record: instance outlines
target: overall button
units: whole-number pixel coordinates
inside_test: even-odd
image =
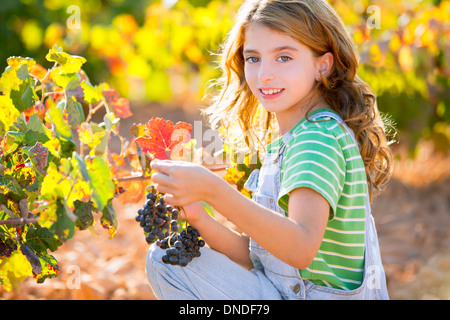
[[[295,284],[297,285],[291,286],[291,287],[294,293],[297,294],[300,290],[300,284]]]

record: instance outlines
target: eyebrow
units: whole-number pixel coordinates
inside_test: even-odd
[[[294,51],[298,51],[298,49],[291,46],[282,46],[280,47],[274,48],[271,52],[275,53],[276,52],[285,51],[283,50]],[[245,54],[250,53],[258,53],[258,51],[250,48],[251,49],[246,49],[242,52]]]

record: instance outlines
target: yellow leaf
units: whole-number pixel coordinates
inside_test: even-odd
[[[400,67],[401,67],[403,71],[408,71],[412,69],[413,67],[413,59],[411,54],[410,47],[405,45],[404,47],[403,45],[399,52],[399,58],[398,56]]]
[[[4,287],[6,291],[10,291],[19,285],[20,282],[24,280],[28,277],[33,275],[32,272],[32,268],[26,257],[22,253],[20,250],[16,250],[8,257],[3,260],[0,260],[0,277],[2,286]]]
[[[58,198],[64,198],[65,195],[69,194],[71,187],[70,181],[64,176],[54,164],[50,163],[47,170],[47,174],[45,177],[41,187],[41,198],[51,200]],[[63,168],[66,161],[66,159],[61,159],[62,165],[61,163],[61,168]]]
[[[389,45],[389,49],[394,52],[399,50],[401,46],[401,41],[398,35],[394,35],[390,41]]]
[[[14,106],[12,100],[8,97],[10,96],[0,95],[0,115],[1,113],[0,122],[4,124],[3,125],[6,132],[7,131],[11,125],[15,122],[20,113]]]
[[[100,144],[101,142],[102,137],[106,134],[106,131],[102,131],[94,133],[92,128],[88,123],[84,122],[77,128],[77,130],[80,141],[84,144],[88,145],[91,149]]]
[[[54,156],[58,158],[60,157],[61,148],[61,144],[59,139],[51,137],[50,140],[44,143],[44,146],[48,148],[49,152]]]
[[[21,38],[24,45],[27,50],[34,50],[38,48],[42,43],[43,35],[43,31],[38,22],[34,20],[29,20],[27,21],[26,21],[21,31]]]
[[[359,30],[356,30],[353,34],[353,38],[356,45],[359,45],[363,43],[364,39],[364,35],[362,31],[358,29]]]
[[[378,44],[374,43],[370,48],[369,53],[369,55],[372,61],[376,62],[380,60],[381,58],[381,52],[379,47]]]
[[[191,43],[188,43],[185,49],[185,53],[188,58],[193,62],[198,64],[202,62],[203,60],[203,56],[202,52],[194,42],[189,42]]]
[[[49,48],[50,48],[55,44],[59,45],[60,46],[63,44],[64,40],[64,28],[58,23],[52,23],[46,28],[44,36],[44,44]]]
[[[115,27],[122,33],[126,35],[129,35],[133,34],[138,30],[138,26],[133,16],[129,14],[120,14],[113,19],[112,24]]]
[[[76,180],[76,181],[73,186],[70,194],[67,200],[68,205],[72,211],[75,210],[74,200],[79,200],[84,202],[88,202],[90,200],[91,194],[91,189],[89,183],[85,181],[81,180]]]

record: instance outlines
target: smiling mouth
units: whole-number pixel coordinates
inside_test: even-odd
[[[260,92],[265,95],[274,95],[283,91],[285,90],[283,89],[259,89]]]

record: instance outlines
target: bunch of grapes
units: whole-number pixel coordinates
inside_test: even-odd
[[[200,248],[204,246],[205,242],[201,237],[198,231],[194,228],[186,223],[186,227],[178,233],[179,226],[177,221],[179,216],[179,209],[173,207],[165,202],[163,198],[163,194],[159,193],[153,185],[147,187],[146,203],[143,208],[139,209],[136,220],[144,230],[146,237],[146,241],[149,245],[155,242],[161,249],[166,250],[166,254],[162,256],[162,261],[167,264],[185,266],[194,258],[201,256]]]
[[[187,226],[186,230],[182,230],[179,234],[175,234],[171,237],[163,240],[159,242],[160,248],[166,250],[166,254],[162,257],[162,261],[167,264],[185,266],[189,263],[192,259],[201,255],[200,248],[205,245],[205,241],[201,238],[199,233],[196,229],[191,226]]]

